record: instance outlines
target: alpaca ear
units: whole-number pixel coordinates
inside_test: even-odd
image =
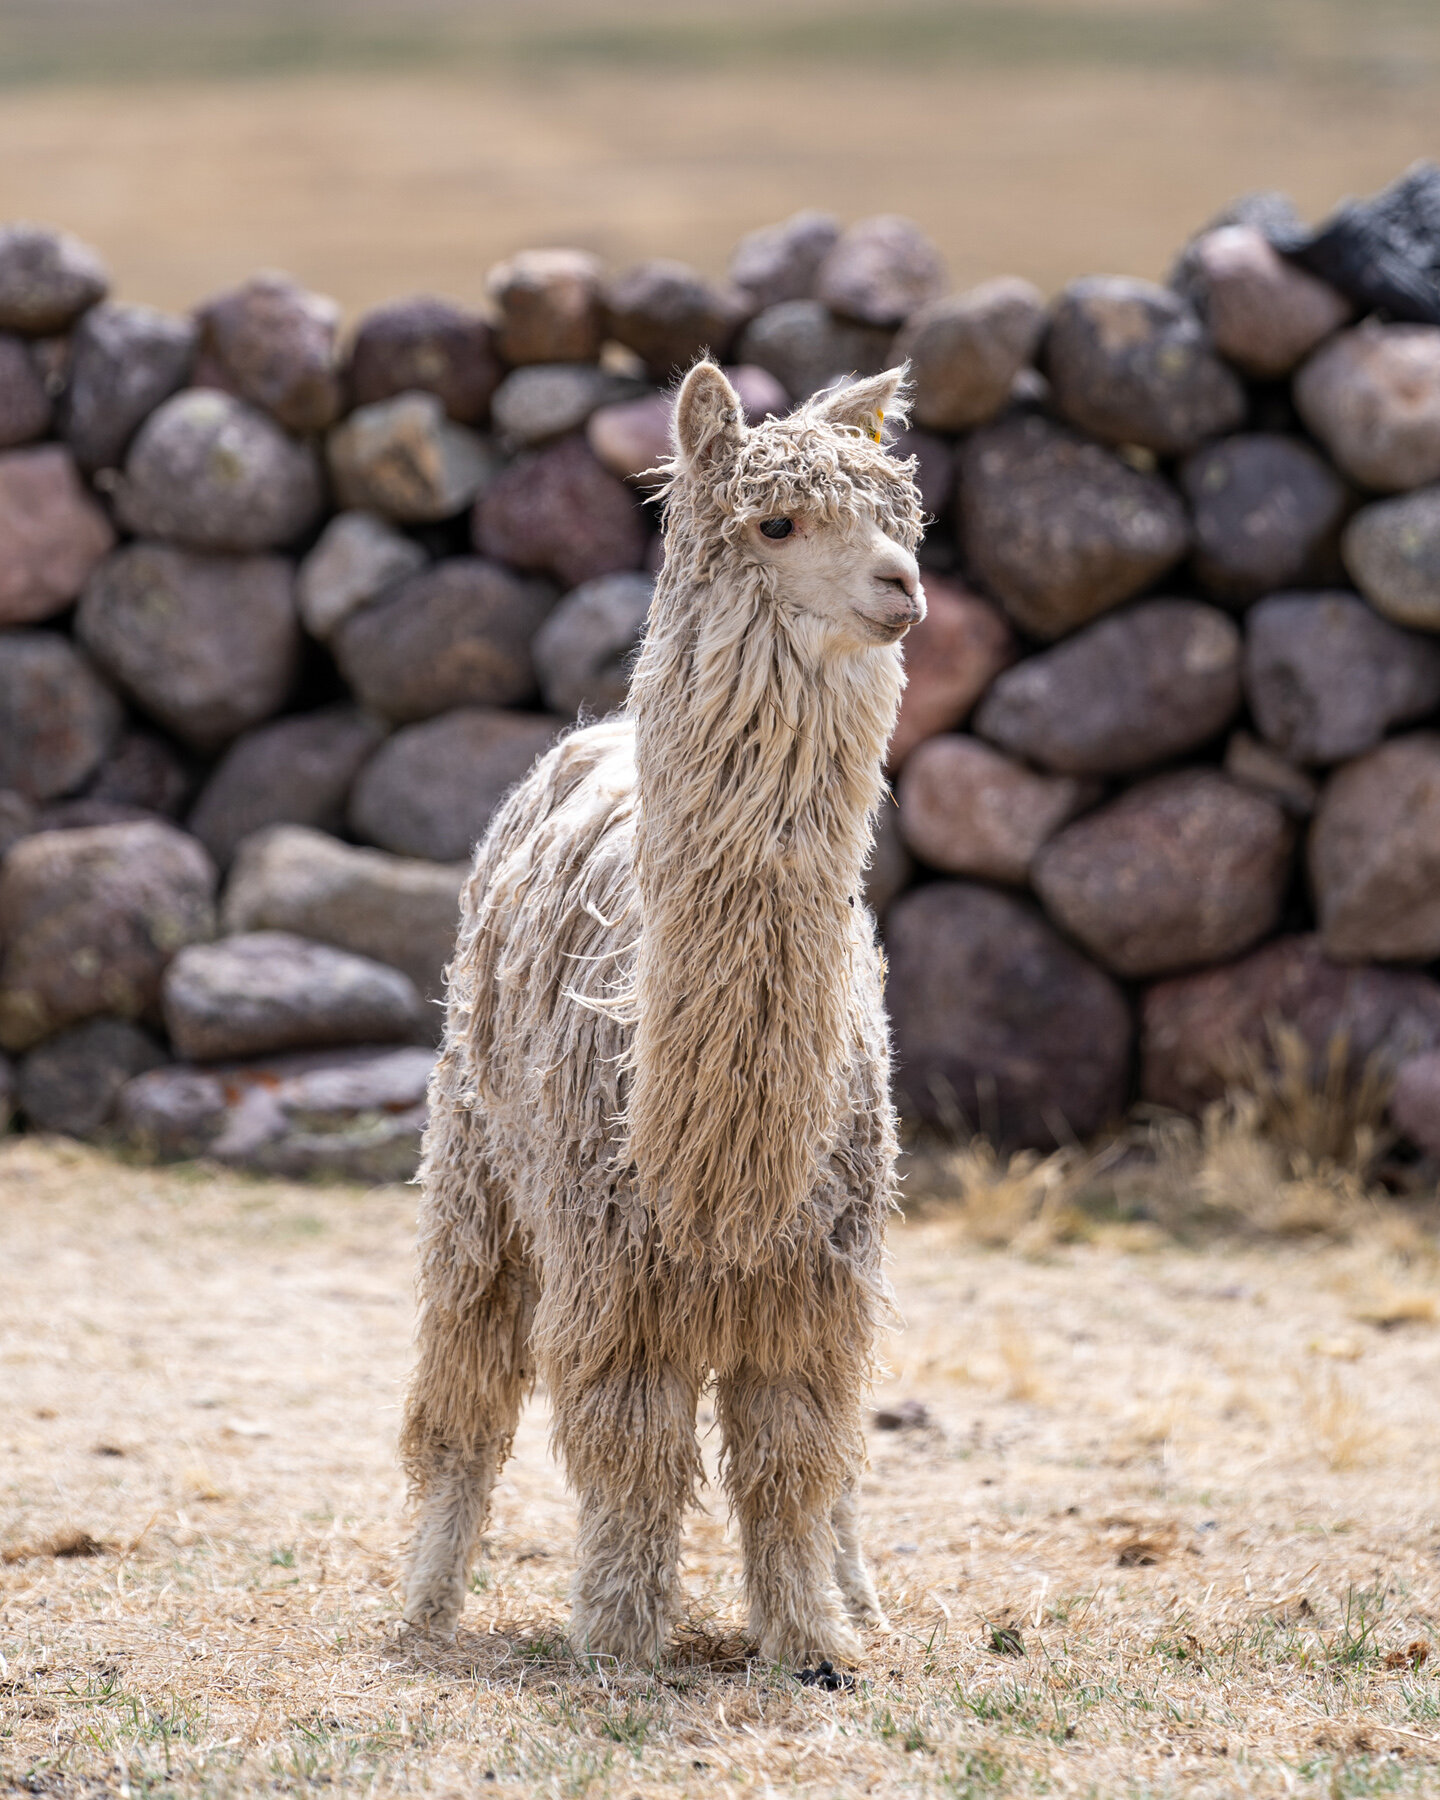
[[[720,368],[708,359],[695,364],[684,378],[675,404],[672,427],[677,459],[689,474],[715,475],[732,460],[744,432],[742,403]]]
[[[812,402],[813,411],[821,418],[836,426],[856,428],[877,442],[881,441],[881,423],[888,417],[894,425],[903,425],[908,411],[908,399],[904,391],[909,368],[908,363],[834,390]]]

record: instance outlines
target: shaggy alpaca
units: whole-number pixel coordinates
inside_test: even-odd
[[[541,1375],[580,1519],[571,1634],[577,1651],[653,1663],[675,1612],[681,1520],[700,1474],[695,1411],[702,1386],[715,1385],[725,1484],[742,1533],[751,1630],[765,1658],[857,1657],[856,1624],[883,1622],[857,1539],[862,1400],[886,1295],[880,1264],[895,1152],[879,953],[860,891],[903,677],[898,641],[924,611],[914,555],[921,515],[911,467],[880,447],[880,424],[903,379],[891,370],[748,430],[726,378],[708,361],[692,368],[678,395],[666,517],[666,554],[626,715],[575,731],[550,752],[498,812],[481,846],[465,895],[422,1173],[419,1351],[401,1445],[419,1516],[408,1565],[406,1620],[453,1633],[471,1556],[528,1387]]]

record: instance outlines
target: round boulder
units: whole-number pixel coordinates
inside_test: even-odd
[[[1345,531],[1342,547],[1346,568],[1374,607],[1397,625],[1440,634],[1440,484],[1393,499],[1376,502],[1357,513]]]
[[[51,402],[42,378],[28,347],[19,337],[0,333],[0,449],[13,448],[45,435],[51,420]]]
[[[1031,879],[1050,916],[1113,972],[1126,977],[1146,977],[1218,961],[1239,954],[1275,928],[1290,880],[1295,829],[1281,807],[1207,769],[1188,769],[1150,778],[1062,831],[1037,853]]]
[[[811,298],[820,265],[840,236],[840,222],[834,215],[814,210],[803,210],[774,225],[760,228],[743,236],[733,248],[726,271],[730,284],[746,295],[756,310],[791,300]]]
[[[81,1139],[96,1136],[111,1122],[121,1088],[133,1077],[164,1064],[168,1058],[153,1037],[126,1019],[99,1017],[68,1028],[29,1050],[19,1063],[16,1086],[17,1104],[28,1125],[35,1130],[63,1133]]]
[[[65,332],[83,312],[104,298],[108,287],[108,273],[96,252],[70,234],[24,223],[0,226],[0,329],[38,338]]]
[[[887,912],[887,999],[895,1035],[897,1088],[912,1113],[951,1127],[967,1124],[1005,1146],[1051,1146],[1093,1133],[1125,1108],[1132,1022],[1123,996],[1112,980],[1057,935],[1030,904],[990,889],[961,882],[936,882],[902,896]]]
[[[894,362],[909,361],[915,390],[914,421],[921,427],[945,432],[969,430],[992,419],[1008,405],[1015,378],[1033,357],[1044,327],[1045,303],[1037,287],[1019,278],[998,278],[961,293],[930,301],[910,315],[894,344]]]
[[[428,392],[438,398],[445,413],[458,424],[473,425],[483,421],[502,372],[496,356],[490,326],[482,316],[440,299],[421,296],[392,302],[372,310],[361,318],[351,351],[349,382],[352,403],[361,408],[414,391]]]
[[[1023,630],[1044,640],[1058,637],[1137,594],[1180,560],[1189,545],[1189,527],[1178,496],[1160,476],[1138,471],[1107,450],[1039,416],[1013,417],[974,432],[959,456],[958,506],[961,544],[971,570]]]
[[[749,299],[734,289],[713,287],[687,265],[666,259],[650,259],[617,274],[603,288],[608,335],[640,356],[652,381],[663,383],[689,367],[703,351],[722,361],[751,310]]]
[[[1399,1132],[1431,1157],[1440,1158],[1440,1052],[1431,1051],[1401,1064],[1396,1076],[1390,1104],[1390,1120]]]
[[[888,767],[898,771],[918,744],[938,733],[951,731],[961,725],[999,672],[1011,664],[1018,653],[1013,632],[995,607],[957,582],[927,572],[924,581],[927,615],[907,633],[904,643],[907,683],[888,753]]]
[[[77,613],[76,632],[98,664],[146,711],[196,750],[211,751],[275,713],[288,695],[298,664],[300,635],[294,607],[292,565],[280,558],[201,555],[163,545],[136,542],[109,557],[88,584]]]
[[[1335,577],[1339,534],[1351,502],[1348,488],[1314,449],[1292,437],[1269,433],[1236,435],[1206,447],[1187,459],[1178,474],[1181,488],[1190,504],[1195,538],[1193,557],[1195,571],[1206,592],[1232,607],[1240,607],[1267,593]]]
[[[119,466],[137,429],[152,412],[189,382],[198,332],[193,322],[141,305],[104,302],[86,313],[72,335],[68,381],[60,404],[59,429],[80,467],[88,473]]]
[[[637,398],[642,383],[589,365],[569,363],[531,364],[512,370],[498,386],[491,402],[492,423],[504,442],[512,446],[532,447],[584,428],[591,415],[603,406]]]
[[[1344,474],[1361,485],[1382,491],[1408,490],[1440,479],[1440,326],[1380,323],[1372,320],[1332,337],[1305,362],[1294,380],[1294,400],[1304,421]]]
[[[913,221],[897,214],[881,214],[860,221],[842,232],[819,266],[815,280],[815,296],[835,315],[869,326],[895,328],[911,314],[944,291],[946,269],[937,249]]]
[[[113,545],[115,536],[105,515],[84,489],[69,452],[61,446],[47,444],[0,454],[0,626],[38,622],[59,613],[75,599],[94,567]]]
[[[296,585],[297,606],[304,626],[314,636],[324,641],[355,611],[368,604],[394,583],[426,566],[425,550],[374,513],[356,510],[339,513],[328,523],[313,549],[300,564]]]
[[[200,306],[195,316],[199,334],[195,385],[218,388],[264,410],[288,431],[301,434],[325,430],[340,412],[342,395],[337,345],[340,310],[333,300],[306,290],[284,274],[265,272]]]
[[[82,787],[118,740],[123,722],[122,705],[69,640],[52,631],[0,631],[0,789],[14,790],[32,801],[47,801]]]
[[[167,741],[152,733],[138,729],[124,730],[114,750],[107,754],[86,790],[87,797],[96,802],[131,806],[153,814],[175,817],[182,812],[194,785],[192,768]]]
[[[551,248],[522,251],[490,270],[486,286],[497,313],[496,344],[500,355],[512,368],[531,364],[590,363],[599,357],[605,323],[601,298],[601,263],[592,253],[575,249]]]
[[[556,715],[600,717],[625,705],[631,665],[640,643],[654,590],[654,577],[642,572],[619,572],[583,584],[566,596],[543,623],[531,647],[546,707]]]
[[[654,392],[635,398],[601,406],[591,415],[586,426],[586,439],[597,460],[612,473],[632,482],[653,474],[658,464],[672,452],[671,430],[675,396],[669,392]],[[724,370],[741,403],[749,423],[788,410],[788,397],[773,374],[755,365],[738,365]]]
[[[288,544],[307,530],[320,513],[322,497],[319,466],[311,449],[291,439],[265,414],[226,393],[192,387],[165,401],[142,425],[129,452],[116,495],[120,520],[133,532],[199,550],[254,552]]]
[[[1205,232],[1186,251],[1184,289],[1200,311],[1216,349],[1250,376],[1271,380],[1284,377],[1324,339],[1347,323],[1355,311],[1349,300],[1326,282],[1282,257],[1256,225],[1236,222]]]
[[[473,540],[481,554],[521,569],[551,573],[567,588],[618,570],[637,568],[643,560],[647,539],[646,521],[629,489],[599,463],[582,438],[575,437],[517,459],[478,500],[473,519]]]
[[[448,418],[438,396],[418,390],[359,408],[328,434],[327,455],[336,495],[343,507],[368,510],[402,522],[434,522],[458,515],[494,476],[499,459],[493,447],[474,432]]]
[[[926,740],[908,757],[898,785],[901,832],[906,846],[922,862],[947,873],[1017,885],[1025,884],[1034,855],[1057,830],[1100,794],[1097,786],[1070,778],[1038,774],[974,739],[957,734],[943,734]]]

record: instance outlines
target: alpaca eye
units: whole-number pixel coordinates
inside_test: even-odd
[[[779,517],[766,520],[761,523],[759,528],[762,534],[771,540],[779,540],[789,536],[794,530],[793,521],[787,517]]]

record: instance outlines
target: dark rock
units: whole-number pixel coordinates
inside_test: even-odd
[[[1397,1073],[1390,1103],[1390,1119],[1395,1128],[1419,1148],[1433,1157],[1440,1157],[1440,1052],[1432,1051],[1402,1063]]]
[[[49,426],[51,415],[50,399],[27,345],[16,336],[0,335],[0,449],[7,449],[44,436]]]
[[[84,594],[76,619],[77,633],[98,664],[146,711],[197,750],[212,751],[277,711],[289,692],[297,666],[300,636],[294,608],[292,566],[282,558],[201,555],[163,545],[140,543],[121,549],[97,570]]]
[[[183,948],[164,971],[161,1005],[171,1042],[182,1059],[207,1062],[304,1048],[414,1040],[422,1025],[421,998],[407,976],[378,962],[282,932],[262,931]]]
[[[705,350],[718,361],[725,360],[738,331],[752,310],[748,299],[736,290],[712,286],[685,264],[665,259],[650,259],[613,276],[604,288],[607,334],[640,356],[651,379],[662,383],[686,369]]]
[[[914,222],[899,215],[883,214],[859,221],[844,231],[822,261],[815,279],[814,295],[838,316],[872,326],[893,328],[945,290],[945,267],[937,249]]]
[[[961,542],[972,573],[998,598],[1021,628],[1044,640],[1059,636],[1136,595],[1180,560],[1189,545],[1189,528],[1179,498],[1161,477],[1133,469],[1109,451],[1039,417],[1022,415],[976,431],[960,451],[958,500]]]
[[[1440,704],[1440,645],[1390,624],[1352,594],[1278,594],[1260,602],[1248,615],[1244,664],[1245,693],[1261,736],[1293,761],[1328,765],[1354,756],[1376,745],[1392,727],[1419,719]]]
[[[119,1109],[122,1126],[135,1146],[150,1155],[168,1158],[205,1155],[228,1164],[292,1178],[348,1179],[368,1182],[407,1181],[416,1169],[426,1114],[426,1091],[434,1051],[407,1046],[355,1048],[303,1053],[199,1069],[174,1066],[137,1077],[121,1091]]]
[[[1335,772],[1323,791],[1310,836],[1309,865],[1322,941],[1327,954],[1339,961],[1427,961],[1440,956],[1440,734],[1421,732],[1387,742]]]
[[[1318,800],[1319,786],[1315,779],[1284,757],[1271,746],[1260,741],[1244,730],[1236,730],[1228,740],[1223,763],[1224,773],[1239,784],[1264,794],[1276,802],[1293,818],[1302,819],[1310,817]]]
[[[557,715],[600,717],[624,706],[634,654],[639,647],[654,588],[654,578],[642,572],[619,572],[582,584],[565,597],[540,627],[532,645],[533,657],[546,707]]]
[[[907,847],[927,865],[947,873],[1018,885],[1026,883],[1030,865],[1040,846],[1081,809],[1099,797],[1099,787],[1070,778],[1037,774],[976,740],[959,734],[943,734],[924,741],[908,758],[898,786],[901,828]]]
[[[931,433],[916,429],[906,429],[896,433],[890,448],[893,454],[902,459],[914,458],[916,465],[914,478],[920,493],[922,509],[932,520],[948,510],[955,491],[955,462],[950,442]]]
[[[1125,1000],[1113,981],[1068,944],[1024,901],[969,883],[941,882],[925,886],[893,903],[887,916],[887,999],[895,1033],[898,1088],[913,1113],[952,1126],[964,1120],[1004,1145],[1048,1145],[1091,1134],[1124,1110],[1132,1028]]]
[[[1031,880],[1051,916],[1114,973],[1133,978],[1166,973],[1236,956],[1272,930],[1279,918],[1290,876],[1294,831],[1284,812],[1270,800],[1208,769],[1189,769],[1153,777],[1060,832],[1036,855]]]
[[[905,639],[907,682],[897,723],[889,745],[888,765],[897,771],[919,743],[932,736],[959,727],[999,672],[1011,664],[1018,653],[1014,635],[998,610],[960,584],[928,573],[924,582],[927,616],[910,630]]]
[[[15,1078],[14,1065],[8,1057],[0,1053],[0,1134],[8,1129],[14,1117],[14,1096]]]
[[[361,408],[419,390],[436,395],[449,418],[463,425],[482,423],[502,371],[496,356],[491,329],[483,317],[444,300],[414,296],[373,309],[361,319],[350,355],[349,384],[353,403]]]
[[[366,607],[352,613],[336,630],[330,642],[343,676],[361,703],[395,722],[411,722],[467,705],[512,705],[533,697],[537,685],[530,645],[556,598],[547,583],[521,577],[502,565],[476,557],[448,558],[402,581]]]
[[[39,622],[61,611],[75,599],[95,565],[113,545],[115,538],[107,519],[82,486],[70,453],[61,446],[47,444],[0,454],[0,626]]]
[[[215,869],[199,843],[166,822],[151,821],[32,835],[15,844],[0,865],[0,1047],[21,1051],[75,1022],[101,1013],[131,1019],[153,1016],[163,970],[178,949],[213,936]]]
[[[799,402],[848,375],[871,375],[888,367],[893,335],[888,327],[874,327],[836,318],[817,300],[791,300],[767,308],[749,323],[738,341],[737,362],[762,368],[775,377],[792,398]]]
[[[887,796],[876,819],[874,848],[864,879],[864,901],[877,919],[882,919],[893,902],[909,885],[915,872],[914,864],[906,848],[900,827],[899,807]]]
[[[230,395],[192,387],[173,396],[152,413],[136,434],[116,491],[117,513],[130,531],[200,550],[252,552],[290,544],[311,526],[320,512],[322,497],[319,467],[312,450],[288,437],[269,417]]]
[[[0,631],[0,788],[16,790],[32,801],[45,801],[81,788],[119,739],[124,712],[116,697],[69,641],[53,631]]]
[[[590,416],[585,430],[588,444],[599,462],[613,474],[632,481],[650,473],[670,454],[674,396],[671,392],[653,392],[638,398],[601,406]],[[740,400],[748,421],[756,422],[770,414],[780,414],[788,409],[788,398],[775,377],[757,366],[741,365],[727,368],[725,372]]]
[[[749,232],[734,245],[726,273],[730,284],[744,293],[757,311],[786,301],[811,298],[820,266],[840,236],[840,221],[832,214],[805,209],[776,224]]]
[[[537,757],[550,747],[564,721],[549,717],[470,706],[397,731],[363,768],[352,792],[348,817],[353,835],[392,853],[443,862],[467,861],[502,799],[527,773]]]
[[[427,559],[422,547],[396,530],[376,514],[363,511],[347,511],[333,517],[312,549],[299,566],[296,585],[297,606],[304,626],[314,636],[325,641],[349,615],[378,597],[387,587],[424,567]]]
[[[1179,472],[1180,486],[1190,504],[1195,538],[1193,560],[1198,579],[1209,593],[1228,604],[1241,605],[1280,589],[1334,578],[1340,532],[1350,504],[1349,491],[1325,461],[1305,443],[1273,432],[1233,436],[1200,450],[1186,461]]]
[[[1195,749],[1223,731],[1241,704],[1241,638],[1233,621],[1215,609],[1196,601],[1165,599],[1143,603],[1092,624],[1068,640],[998,675],[973,722],[976,733],[1015,755],[1068,774],[1113,775],[1134,773]]]
[[[157,816],[149,810],[127,803],[93,798],[87,795],[48,803],[38,814],[36,829],[44,831],[81,829],[151,819]]]
[[[1440,634],[1440,486],[1433,486],[1398,498],[1377,502],[1359,511],[1349,524],[1342,541],[1346,568],[1374,607],[1394,623],[1422,631]]]
[[[136,728],[124,731],[115,749],[106,756],[87,790],[87,797],[95,801],[133,806],[152,814],[177,817],[184,809],[194,784],[191,770],[165,740]]]
[[[1245,417],[1244,386],[1216,355],[1196,314],[1178,294],[1154,284],[1126,277],[1091,276],[1070,283],[1056,302],[1045,344],[1044,362],[1058,410],[1074,425],[1109,443],[1139,445],[1163,455],[1185,454],[1209,438],[1235,429]]]
[[[1158,983],[1147,991],[1142,1006],[1141,1093],[1146,1101],[1196,1113],[1231,1087],[1252,1085],[1256,1071],[1276,1067],[1281,1042],[1291,1032],[1311,1052],[1313,1080],[1323,1080],[1333,1056],[1340,1052],[1355,1075],[1372,1058],[1389,1069],[1440,1043],[1440,984],[1415,972],[1344,966],[1325,957],[1317,936],[1279,938],[1234,963]]]
[[[108,285],[108,273],[96,253],[70,234],[23,223],[0,226],[0,330],[41,337],[64,332],[84,311],[104,298]]]
[[[1364,310],[1377,309],[1404,320],[1440,325],[1440,169],[1434,162],[1418,162],[1385,190],[1368,200],[1346,202],[1316,232],[1287,246],[1295,257],[1353,299]]]
[[[31,1128],[83,1138],[96,1136],[111,1122],[121,1087],[129,1080],[168,1061],[164,1052],[152,1036],[125,1019],[98,1017],[62,1031],[27,1052],[19,1064],[16,1095],[20,1111]]]
[[[917,425],[939,431],[965,431],[989,421],[1008,405],[1016,376],[1032,359],[1044,328],[1045,302],[1037,287],[1019,278],[998,278],[961,293],[933,300],[910,315],[895,342],[893,356],[896,363],[909,359],[915,391],[914,419]]]
[[[208,302],[195,312],[199,333],[195,385],[218,388],[267,412],[288,431],[301,434],[325,430],[341,410],[342,394],[337,346],[339,308],[333,300],[306,290],[284,274],[265,272]]]
[[[350,707],[338,706],[282,720],[245,733],[234,741],[204,787],[187,822],[187,828],[201,840],[222,869],[229,864],[241,840],[264,827],[281,823],[305,825],[333,832],[342,829],[346,800],[357,771],[386,735],[380,722]]]
[[[1295,378],[1293,393],[1301,417],[1344,474],[1364,486],[1383,491],[1405,490],[1440,480],[1440,327],[1382,323],[1371,320],[1332,338],[1308,359]]]
[[[372,849],[358,848],[303,826],[280,825],[259,832],[240,845],[223,898],[223,921],[226,932],[286,931],[370,958],[406,973],[424,997],[431,1001],[443,995],[443,970],[455,949],[461,891],[470,871],[464,862],[441,863],[394,856]]]
[[[21,838],[31,834],[37,827],[38,814],[35,805],[27,796],[12,788],[0,788],[0,859]]]
[[[591,253],[574,249],[557,248],[522,251],[489,271],[486,287],[499,315],[495,341],[501,358],[513,367],[532,364],[593,362],[598,358],[604,333],[600,260]]]
[[[1335,288],[1280,255],[1257,226],[1236,223],[1204,233],[1188,250],[1184,289],[1205,322],[1216,350],[1248,374],[1263,379],[1283,378],[1322,341],[1353,318],[1353,304]]]
[[[508,373],[492,397],[491,413],[494,427],[508,445],[530,448],[584,428],[591,415],[603,406],[636,399],[641,394],[643,383],[585,364],[553,363],[522,366]]]
[[[493,447],[471,430],[447,418],[440,400],[430,393],[412,392],[359,408],[331,432],[326,443],[329,466],[339,504],[345,507],[369,510],[400,521],[432,522],[456,516],[494,478],[500,459]]]
[[[106,302],[88,311],[73,333],[68,383],[60,404],[59,429],[81,468],[88,473],[120,466],[136,430],[151,413],[188,383],[193,365],[197,331],[193,321],[172,316],[147,306]]]
[[[479,499],[474,513],[473,532],[476,548],[483,554],[522,569],[552,573],[568,588],[605,574],[640,566],[648,540],[645,521],[629,489],[597,461],[582,438],[572,438],[517,459]]]

